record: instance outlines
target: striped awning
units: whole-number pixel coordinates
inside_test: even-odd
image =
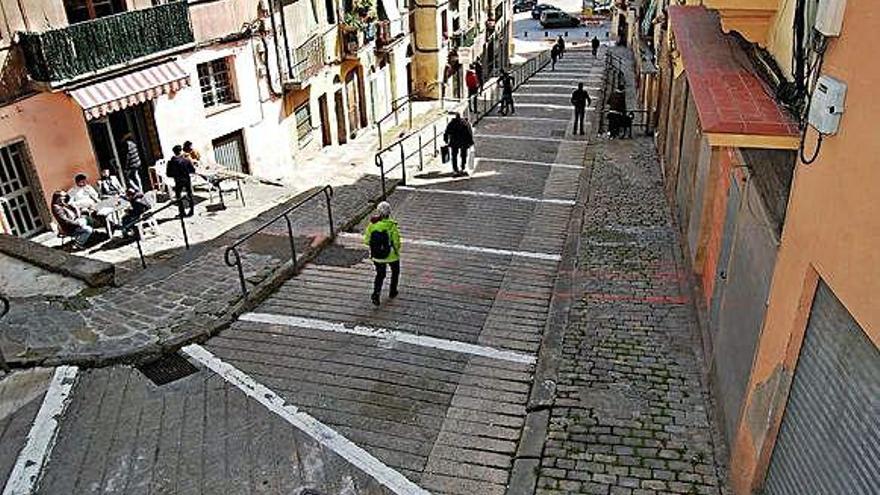
[[[180,89],[189,85],[189,76],[175,60],[164,63],[69,91],[70,96],[83,108],[87,120],[96,119],[106,115]]]

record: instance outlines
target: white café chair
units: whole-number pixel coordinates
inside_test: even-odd
[[[146,231],[149,229],[154,236],[159,236],[158,224],[155,215],[150,214],[154,209],[156,205],[156,191],[149,191],[143,195],[145,200],[150,205],[150,209],[147,213],[147,218],[140,220],[136,223],[135,227],[141,239],[145,238]]]

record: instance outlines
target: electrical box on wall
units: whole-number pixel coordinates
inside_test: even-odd
[[[846,0],[819,0],[814,26],[817,31],[826,36],[831,37],[836,37],[840,35],[842,26],[845,8],[846,4]]]
[[[841,117],[844,111],[845,98],[847,89],[846,83],[830,76],[822,75],[818,79],[812,96],[808,118],[809,124],[822,134],[828,135],[837,133]]]

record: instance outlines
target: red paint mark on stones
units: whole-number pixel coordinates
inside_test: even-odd
[[[659,295],[635,296],[626,294],[594,293],[589,292],[584,295],[589,299],[602,302],[630,302],[650,304],[658,304],[681,305],[689,303],[688,297],[684,295]]]

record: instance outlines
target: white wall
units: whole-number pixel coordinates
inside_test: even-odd
[[[171,148],[189,139],[203,156],[213,158],[212,140],[239,130],[243,130],[246,152],[251,173],[256,176],[271,178],[283,175],[285,169],[291,167],[293,163],[289,144],[296,130],[293,116],[285,118],[282,98],[270,98],[265,80],[258,78],[254,47],[257,43],[251,39],[239,42],[210,46],[181,56],[178,62],[190,75],[190,86],[171,96],[164,96],[157,100],[155,106],[155,116],[160,140],[165,156],[171,156]],[[196,65],[223,57],[232,57],[235,89],[239,100],[239,104],[216,112],[216,107],[203,108]]]

